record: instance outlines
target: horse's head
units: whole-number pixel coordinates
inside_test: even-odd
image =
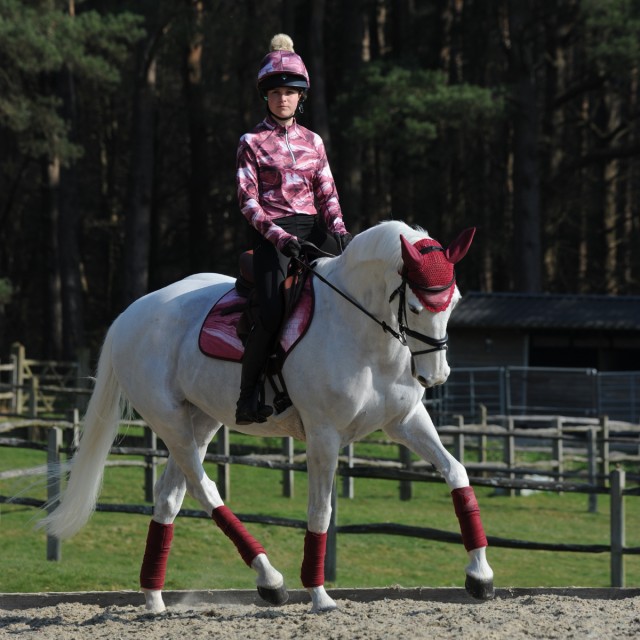
[[[475,228],[465,229],[445,250],[435,239],[428,237],[420,239],[413,244],[401,234],[402,268],[401,272],[407,307],[415,317],[415,327],[409,327],[409,321],[407,317],[407,343],[412,353],[412,374],[425,388],[444,383],[450,372],[446,357],[447,325],[452,310],[460,297],[457,287],[454,265],[466,255],[474,236]],[[422,348],[426,342],[431,348]]]

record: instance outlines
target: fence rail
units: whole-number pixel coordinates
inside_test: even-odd
[[[590,509],[598,495],[610,495],[611,536],[609,544],[591,545],[535,542],[488,536],[491,546],[520,549],[591,553],[609,553],[611,557],[611,586],[624,587],[624,559],[626,555],[640,554],[640,547],[625,547],[625,520],[624,497],[640,495],[640,487],[625,488],[626,472],[618,469],[597,476],[592,473],[567,481],[565,477],[550,480],[538,477],[525,477],[525,471],[514,466],[500,467],[503,477],[481,475],[471,476],[473,485],[504,489],[510,493],[522,490],[583,493],[588,495]],[[0,423],[0,432],[27,426],[47,427],[49,431],[48,445],[19,438],[0,438],[0,446],[29,447],[47,451],[49,497],[47,501],[24,497],[0,496],[0,501],[42,508],[59,494],[60,462],[63,456],[72,454],[77,438],[79,424],[76,411],[69,421],[16,420]],[[410,499],[412,482],[444,482],[439,474],[424,468],[419,470],[402,455],[399,460],[358,460],[345,451],[336,474],[344,479],[373,478],[400,481],[402,499]],[[303,455],[294,461],[292,444],[289,438],[283,444],[283,454],[264,456],[229,455],[227,428],[221,429],[217,449],[227,453],[207,453],[204,460],[217,464],[222,492],[230,490],[230,465],[247,465],[282,471],[284,478],[296,471],[306,472],[306,463]],[[336,570],[335,535],[366,533],[409,536],[446,542],[461,543],[460,533],[389,523],[372,523],[341,526],[334,520],[329,538],[327,580],[335,579]],[[466,447],[459,439],[469,435],[482,438],[497,437],[509,442],[521,436],[531,440],[539,439],[555,441],[569,437],[550,430],[516,430],[493,425],[486,434],[478,430],[481,425],[460,425],[440,431],[453,437],[464,460]],[[111,451],[112,455],[142,456],[146,477],[146,500],[150,500],[157,465],[169,456],[167,451],[157,446],[148,429],[146,442],[152,446],[114,446]],[[241,521],[296,528],[306,528],[305,521],[251,514],[237,514]],[[152,515],[152,507],[147,505],[128,505],[98,504],[97,510]],[[60,542],[50,537],[47,542],[47,559],[60,559]],[[179,517],[211,517],[202,511],[181,510]],[[596,447],[585,449],[597,460]],[[609,436],[605,439],[610,446],[617,440]],[[590,426],[586,433],[593,433],[596,429]],[[505,450],[510,452],[515,449],[510,445]]]

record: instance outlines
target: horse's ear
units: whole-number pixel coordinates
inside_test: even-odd
[[[477,228],[474,227],[463,230],[449,246],[445,251],[445,256],[449,262],[454,264],[460,261],[466,254],[472,242],[476,229]]]
[[[414,245],[407,241],[405,237],[401,234],[400,236],[402,256],[403,262],[407,268],[411,267],[413,265],[417,264],[417,265],[421,264],[422,256],[419,251]]]

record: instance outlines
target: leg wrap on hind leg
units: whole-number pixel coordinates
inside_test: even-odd
[[[149,526],[144,557],[140,574],[140,584],[142,588],[154,590],[160,590],[163,588],[166,574],[166,567],[173,536],[173,524],[162,524],[152,520]]]
[[[309,588],[319,587],[324,585],[324,566],[326,551],[327,537],[327,533],[313,533],[307,529],[305,537],[303,562],[301,569],[301,580],[304,587]]]
[[[487,546],[487,540],[483,528],[480,516],[480,511],[474,491],[471,486],[456,489],[451,492],[456,515],[459,521],[464,546],[467,551]]]
[[[262,545],[253,538],[248,532],[244,526],[228,507],[224,505],[213,510],[212,517],[215,522],[223,532],[235,545],[245,563],[250,566],[257,555],[266,553]]]

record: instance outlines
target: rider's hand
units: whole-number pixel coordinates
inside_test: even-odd
[[[300,254],[302,250],[301,244],[296,237],[292,236],[284,245],[281,250],[282,254],[289,258],[297,258]]]
[[[343,252],[346,248],[353,238],[351,234],[347,232],[342,233],[334,232],[334,237],[336,241],[341,252]]]

